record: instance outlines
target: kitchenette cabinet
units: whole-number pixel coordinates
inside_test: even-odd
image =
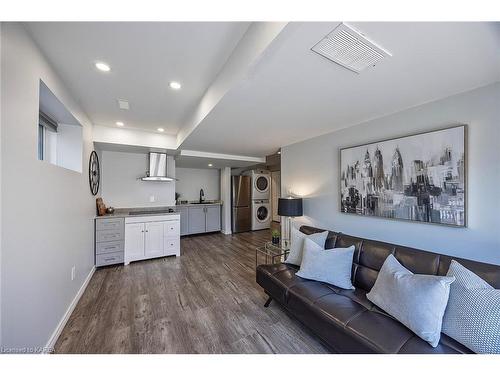
[[[181,236],[189,234],[188,219],[188,207],[186,206],[181,206],[176,208],[176,209],[180,216],[180,234]]]
[[[95,221],[95,264],[97,267],[123,263],[124,259],[124,218],[97,218]]]
[[[188,208],[188,234],[195,234],[202,233],[206,232],[206,220],[205,207],[201,206],[193,206]]]
[[[158,215],[139,217],[129,217],[125,218],[125,232],[124,261],[126,265],[134,261],[172,255],[180,256],[180,214],[174,214],[172,215]]]
[[[221,204],[195,204],[181,207],[185,213],[181,217],[181,235],[190,234],[195,234],[213,232],[221,230]]]
[[[213,206],[206,206],[205,208],[206,222],[206,232],[210,232],[219,231],[221,230],[221,206],[217,205]]]

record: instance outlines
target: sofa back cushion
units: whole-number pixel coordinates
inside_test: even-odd
[[[330,231],[325,244],[326,249],[337,247],[346,248],[352,245],[355,246],[355,250],[352,271],[352,275],[353,285],[366,291],[370,291],[374,284],[382,265],[389,254],[393,254],[398,261],[405,267],[413,273],[445,276],[448,271],[451,260],[455,259],[470,270],[478,275],[495,288],[500,288],[500,266],[451,257],[440,254],[403,246],[352,236],[338,232]],[[325,230],[309,226],[301,226],[300,231],[307,234],[315,233],[324,231]]]

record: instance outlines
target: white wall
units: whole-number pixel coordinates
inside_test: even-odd
[[[2,23],[1,48],[1,125],[2,129],[1,150],[1,178],[2,220],[1,307],[2,345],[6,348],[44,346],[93,267],[93,218],[95,211],[95,198],[90,194],[87,174],[74,172],[37,159],[38,111],[39,79],[43,80],[79,121],[83,127],[83,152],[87,157],[92,149],[92,128],[91,123],[27,34],[22,25],[15,23]],[[71,268],[76,265],[76,279],[71,281]]]
[[[220,176],[221,195],[220,199],[223,201],[221,222],[222,230],[221,228],[222,233],[227,234],[231,234],[232,232],[231,213],[232,215],[231,200],[231,167],[226,167],[221,169]]]
[[[82,126],[74,125],[58,124],[57,139],[57,165],[61,167],[70,169],[82,173],[82,130]]]
[[[176,150],[176,141],[177,137],[174,135],[154,133],[135,129],[119,128],[115,128],[104,126],[94,126],[93,131],[93,138],[94,142],[107,143],[112,144],[140,146],[150,148],[154,148],[172,150]]]
[[[499,196],[500,176],[500,82],[489,86],[403,111],[396,114],[331,133],[282,148],[282,192],[285,196],[289,191],[304,197],[304,216],[301,221],[318,227],[340,231],[350,234],[409,246],[490,263],[500,264],[500,200]],[[339,148],[411,134],[460,123],[468,124],[468,228],[457,228],[412,222],[396,221],[379,218],[358,216],[339,213]]]
[[[220,200],[220,171],[217,169],[206,169],[184,168],[176,168],[176,177],[178,180],[176,183],[176,192],[181,193],[181,199],[190,201],[199,200],[200,189],[204,189],[205,200]]]
[[[175,182],[166,182],[142,181],[137,179],[144,176],[149,167],[148,160],[148,154],[105,151],[100,152],[102,179],[102,196],[106,206],[121,207],[170,206],[175,204]],[[175,162],[172,156],[168,156],[167,161],[168,176],[175,177]],[[149,202],[152,195],[156,201]]]

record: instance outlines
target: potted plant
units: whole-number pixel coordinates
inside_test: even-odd
[[[280,241],[280,233],[279,231],[275,229],[276,230],[272,230],[271,234],[272,238],[272,242],[274,245],[278,245]]]

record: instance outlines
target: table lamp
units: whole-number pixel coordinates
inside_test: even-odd
[[[292,217],[303,216],[303,209],[302,198],[297,198],[289,197],[287,198],[279,198],[278,203],[278,215],[281,216],[286,217],[288,226],[287,233],[287,238],[283,240],[285,247],[289,248],[291,237],[291,233]]]

